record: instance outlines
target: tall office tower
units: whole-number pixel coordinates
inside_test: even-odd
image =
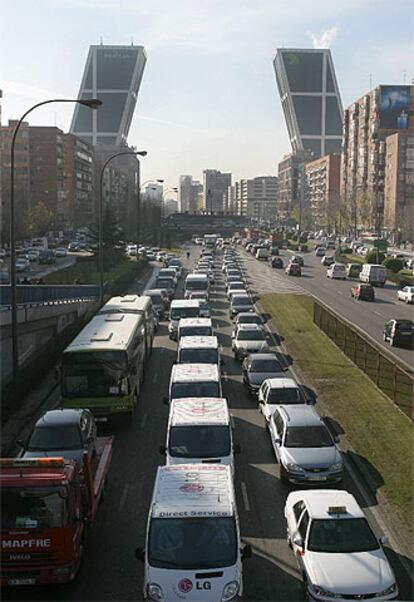
[[[203,170],[203,209],[208,212],[224,212],[224,204],[223,195],[227,192],[228,188],[231,185],[232,173],[223,173],[218,170]]]
[[[202,189],[202,186],[199,181],[193,179],[191,175],[181,175],[179,179],[178,194],[178,211],[182,213],[186,212],[193,213],[197,212],[199,208],[198,205],[198,200],[199,194]]]
[[[70,131],[93,145],[99,144],[121,146],[125,145],[129,131],[146,62],[146,55],[143,46],[120,46],[94,45],[90,47],[78,97],[80,99],[97,98],[103,102],[96,112],[76,103]]]
[[[293,49],[279,48],[274,59],[274,68],[293,153],[300,151],[308,150],[313,153],[312,158],[316,159],[326,154],[339,153],[341,149],[343,110],[335,75],[330,49]]]

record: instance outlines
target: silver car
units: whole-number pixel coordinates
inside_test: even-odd
[[[263,381],[269,378],[273,378],[284,377],[284,372],[287,368],[283,367],[279,361],[275,353],[252,353],[245,358],[242,365],[243,382],[247,385],[248,389],[251,394],[257,394]]]
[[[333,438],[324,422],[312,406],[299,404],[286,406],[280,405],[276,407],[268,423],[269,432],[276,458],[280,465],[280,477],[282,481],[297,484],[304,484],[339,483],[343,476],[343,462],[341,454],[335,443],[337,439]]]

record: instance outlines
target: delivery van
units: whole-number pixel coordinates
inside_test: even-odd
[[[200,313],[200,302],[197,300],[180,299],[171,301],[169,316],[170,321],[168,326],[169,336],[170,339],[177,340],[177,334],[179,321],[183,318],[191,318],[198,317]]]
[[[386,281],[387,273],[385,266],[376,264],[364,264],[360,273],[359,278],[361,282],[372,284],[373,286],[377,286],[384,287]]]
[[[181,364],[194,363],[221,364],[218,338],[215,336],[184,336],[180,338],[177,357],[177,363]]]
[[[218,364],[206,364],[198,363],[196,364],[177,364],[172,367],[170,379],[169,392],[169,396],[163,400],[170,403],[172,399],[179,398],[202,397],[222,397],[222,389]]]
[[[213,336],[213,329],[212,322],[211,318],[181,318],[178,324],[177,340],[179,341],[183,336]]]
[[[136,557],[144,562],[144,584],[143,598],[147,600],[162,600],[166,602],[193,601],[218,602],[237,599],[242,596],[242,560],[251,557],[251,548],[248,544],[241,550],[239,522],[230,466],[219,464],[183,464],[158,468],[148,520],[145,547],[136,548]]]

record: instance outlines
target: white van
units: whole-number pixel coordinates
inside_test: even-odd
[[[387,273],[385,266],[376,264],[363,264],[362,269],[359,275],[360,281],[364,283],[369,283],[374,286],[378,286],[383,287],[386,281]]]
[[[326,274],[326,276],[332,279],[339,279],[346,280],[347,276],[346,270],[346,266],[342,264],[335,263],[328,267]]]
[[[169,396],[164,400],[167,402],[177,398],[204,397],[222,397],[222,391],[219,368],[217,364],[177,364],[172,367],[169,388]]]
[[[207,296],[209,292],[210,281],[207,274],[192,273],[187,276],[185,282],[185,298],[187,299],[192,292],[196,291],[201,292],[205,292]]]
[[[185,601],[189,602],[200,601],[211,602],[230,601],[242,596],[242,560],[251,557],[251,548],[248,544],[241,550],[239,523],[230,466],[215,464],[185,464],[158,468],[148,520],[145,548],[136,548],[136,557],[145,562],[143,599],[170,602]]]
[[[264,247],[260,247],[256,252],[256,259],[260,260],[267,261],[267,260],[269,256],[269,251],[268,249]]]
[[[184,336],[180,338],[177,357],[177,363],[181,364],[192,363],[204,363],[221,365],[218,338],[215,336]]]
[[[212,322],[211,318],[181,318],[178,325],[177,337],[178,341],[184,336],[213,336],[213,329]]]
[[[200,312],[200,302],[197,300],[181,300],[173,300],[170,305],[169,318],[170,321],[168,326],[169,336],[170,339],[177,340],[178,325],[181,318],[194,318],[199,316]]]
[[[171,404],[168,426],[166,446],[161,446],[160,451],[166,458],[166,465],[193,463],[215,463],[229,465],[234,475],[234,452],[239,452],[239,446],[234,447],[229,411],[226,399],[214,398],[192,398],[188,399],[174,399]]]

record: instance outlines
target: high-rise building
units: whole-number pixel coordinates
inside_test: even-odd
[[[391,134],[399,132],[407,134],[414,134],[414,85],[379,85],[354,102],[345,110],[344,119],[341,164],[341,196],[354,226],[359,225],[382,230],[384,217],[384,194],[387,139]]]
[[[193,180],[192,175],[181,175],[179,179],[178,194],[178,211],[182,213],[188,212],[193,214],[199,210],[199,195],[202,190],[202,184],[197,180]]]
[[[30,126],[29,130],[30,152],[30,204],[33,209],[39,203],[43,203],[52,214],[53,218],[52,229],[56,231],[68,229],[69,223],[65,171],[66,151],[63,131],[56,127],[42,126]]]
[[[277,218],[283,221],[285,221],[293,217],[295,211],[298,218],[300,208],[305,207],[306,201],[304,193],[305,189],[305,173],[304,175],[305,164],[311,160],[311,155],[309,151],[306,151],[284,156],[281,162],[278,163],[278,184],[277,207]]]
[[[203,209],[210,214],[211,212],[218,213],[224,212],[224,205],[223,196],[227,191],[228,187],[231,185],[232,175],[231,173],[223,173],[218,170],[203,170]]]
[[[313,153],[312,159],[316,159],[323,155],[340,152],[342,131],[343,111],[330,49],[295,49],[279,48],[274,59],[274,68],[278,87],[293,153],[308,150]]]
[[[92,145],[70,133],[64,135],[66,151],[65,156],[65,175],[67,194],[67,224],[70,229],[76,229],[80,227],[85,227],[95,223],[97,218],[96,211],[96,190],[94,178],[94,153]]]
[[[152,183],[147,184],[144,190],[143,195],[150,201],[161,203],[163,198],[163,184],[155,182],[150,182]]]
[[[234,183],[234,190],[235,202],[239,209],[241,215],[258,219],[270,220],[275,219],[276,215],[278,186],[278,178],[274,176],[264,176],[251,179],[242,179]]]
[[[91,45],[89,51],[78,97],[79,99],[98,98],[103,104],[95,111],[76,103],[70,131],[93,145],[102,144],[109,146],[122,146],[126,144],[129,131],[146,62],[146,55],[143,46],[137,46]]]
[[[340,154],[326,155],[314,161],[305,164],[305,192],[306,206],[310,208],[311,217],[315,227],[327,228],[330,233],[334,228],[335,220],[340,221],[340,168],[341,158]]]
[[[385,176],[384,199],[384,228],[388,231],[393,233],[393,237],[396,242],[406,241],[413,242],[414,230],[414,135],[400,132],[387,136],[386,141]]]

